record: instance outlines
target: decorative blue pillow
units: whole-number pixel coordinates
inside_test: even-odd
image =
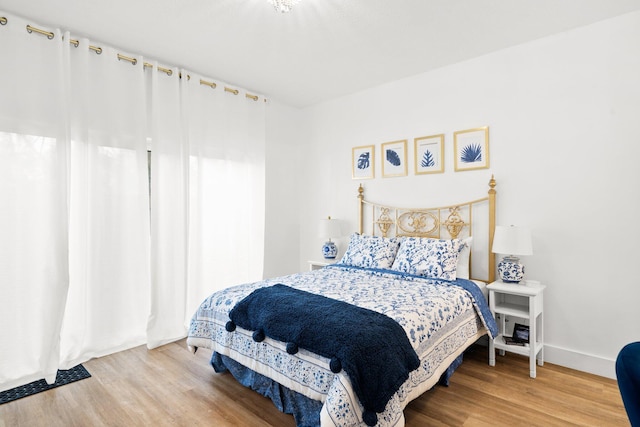
[[[348,247],[340,262],[342,264],[359,267],[388,269],[393,263],[400,244],[398,239],[394,238],[385,238],[377,236],[370,236],[353,233]]]
[[[393,270],[405,273],[439,279],[450,280],[455,280],[459,253],[463,247],[463,243],[460,239],[446,240],[414,237],[402,238],[398,252],[391,268]]]

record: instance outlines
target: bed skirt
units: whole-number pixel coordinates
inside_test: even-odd
[[[217,373],[229,372],[239,383],[271,399],[274,404],[281,412],[293,415],[297,427],[320,427],[320,413],[324,402],[309,398],[286,387],[273,380],[250,369],[230,358],[214,351],[211,357],[211,365]],[[463,361],[463,354],[460,354],[442,375],[438,384],[448,387],[450,377]]]
[[[297,426],[300,427],[316,427],[320,426],[320,412],[323,406],[323,402],[309,398],[301,394],[291,390],[283,386],[277,382],[248,368],[232,359],[213,351],[211,359],[211,364],[216,372],[220,373],[229,371],[239,383],[256,391],[262,395],[271,399],[276,407],[282,412],[293,415]]]

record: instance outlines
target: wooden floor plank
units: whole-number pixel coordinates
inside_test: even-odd
[[[194,355],[188,351],[183,340],[153,350],[140,347],[90,361],[84,364],[93,377],[0,406],[0,427],[27,426],[67,427],[72,426],[142,426],[295,427],[293,417],[279,412],[270,400],[242,386],[229,374],[216,374],[209,364],[210,352],[202,348]],[[528,359],[510,353],[497,359],[495,368],[487,365],[487,348],[475,345],[465,356],[465,361],[453,376],[449,387],[437,386],[409,404],[405,410],[406,427],[441,426],[487,427],[512,426],[630,426],[615,381],[547,363],[538,369],[536,379],[529,378]]]

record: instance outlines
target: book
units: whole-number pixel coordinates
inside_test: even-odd
[[[505,336],[504,337],[504,342],[508,345],[513,345],[522,346],[524,347],[526,343],[522,341],[517,340],[511,337]]]

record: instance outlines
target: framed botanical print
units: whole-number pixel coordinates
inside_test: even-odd
[[[454,132],[454,139],[455,171],[462,171],[489,168],[489,127],[477,128]]]
[[[438,173],[444,172],[444,152],[443,148],[444,142],[444,134],[437,135],[414,138],[414,159],[415,175]]]
[[[352,179],[369,179],[374,178],[375,160],[375,149],[374,145],[370,145],[366,146],[352,147]]]
[[[407,140],[399,140],[401,141],[396,141],[384,143],[381,146],[382,162],[382,176],[385,177],[407,176]]]

